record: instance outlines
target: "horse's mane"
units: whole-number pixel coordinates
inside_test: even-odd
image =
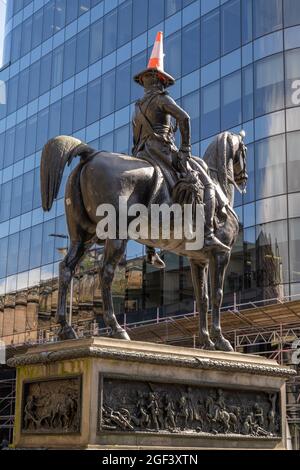
[[[229,159],[228,150],[228,145],[232,153],[233,151],[233,137],[231,133],[227,132],[223,132],[216,137],[211,143],[208,147],[205,153],[203,158],[206,163],[210,169],[212,173],[216,173],[217,179],[219,183],[226,195],[227,195],[229,190],[228,175],[228,163]]]

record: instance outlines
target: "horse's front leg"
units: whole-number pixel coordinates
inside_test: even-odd
[[[194,290],[196,298],[197,305],[199,313],[199,344],[200,349],[215,350],[214,345],[210,338],[208,328],[208,304],[209,300],[208,295],[208,264],[204,265],[201,265],[191,259],[190,261],[192,278]]]
[[[116,268],[124,255],[126,250],[127,240],[107,240],[105,246],[104,252],[99,271],[102,295],[103,307],[104,310],[103,317],[106,326],[111,328],[111,337],[121,339],[130,340],[129,336],[123,328],[119,324],[116,318],[114,311],[112,293],[112,285]]]
[[[59,278],[58,301],[58,305],[57,309],[56,320],[60,323],[61,327],[58,335],[60,340],[72,339],[77,338],[77,336],[72,327],[73,326],[67,324],[66,314],[67,314],[66,304],[67,300],[67,291],[75,271],[75,269],[80,260],[83,255],[85,250],[85,246],[83,242],[79,241],[80,242],[72,243],[66,256],[59,266]]]
[[[211,336],[215,344],[215,349],[223,351],[234,351],[229,341],[223,336],[221,327],[220,316],[220,311],[223,299],[223,288],[224,284],[225,274],[229,261],[230,257],[230,253],[216,253],[213,257],[210,264],[211,286],[212,310],[212,325]]]

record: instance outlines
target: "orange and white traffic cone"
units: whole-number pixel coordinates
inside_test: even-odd
[[[161,81],[163,81],[166,87],[175,84],[175,79],[164,71],[164,59],[163,36],[163,32],[159,31],[156,36],[156,37],[152,52],[148,65],[147,69],[140,73],[135,76],[134,79],[136,82],[143,86],[143,76],[151,71],[157,72],[158,75]]]

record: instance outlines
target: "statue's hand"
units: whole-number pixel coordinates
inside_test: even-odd
[[[180,148],[179,152],[178,153],[176,165],[177,170],[182,174],[187,174],[188,172],[188,167],[187,165],[188,161],[191,157],[191,152],[190,148]]]

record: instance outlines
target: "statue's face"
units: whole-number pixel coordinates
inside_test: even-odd
[[[164,85],[162,81],[159,78],[157,74],[150,72],[148,73],[146,73],[143,78],[143,83],[145,90],[150,89],[154,87],[157,88],[164,89]]]

